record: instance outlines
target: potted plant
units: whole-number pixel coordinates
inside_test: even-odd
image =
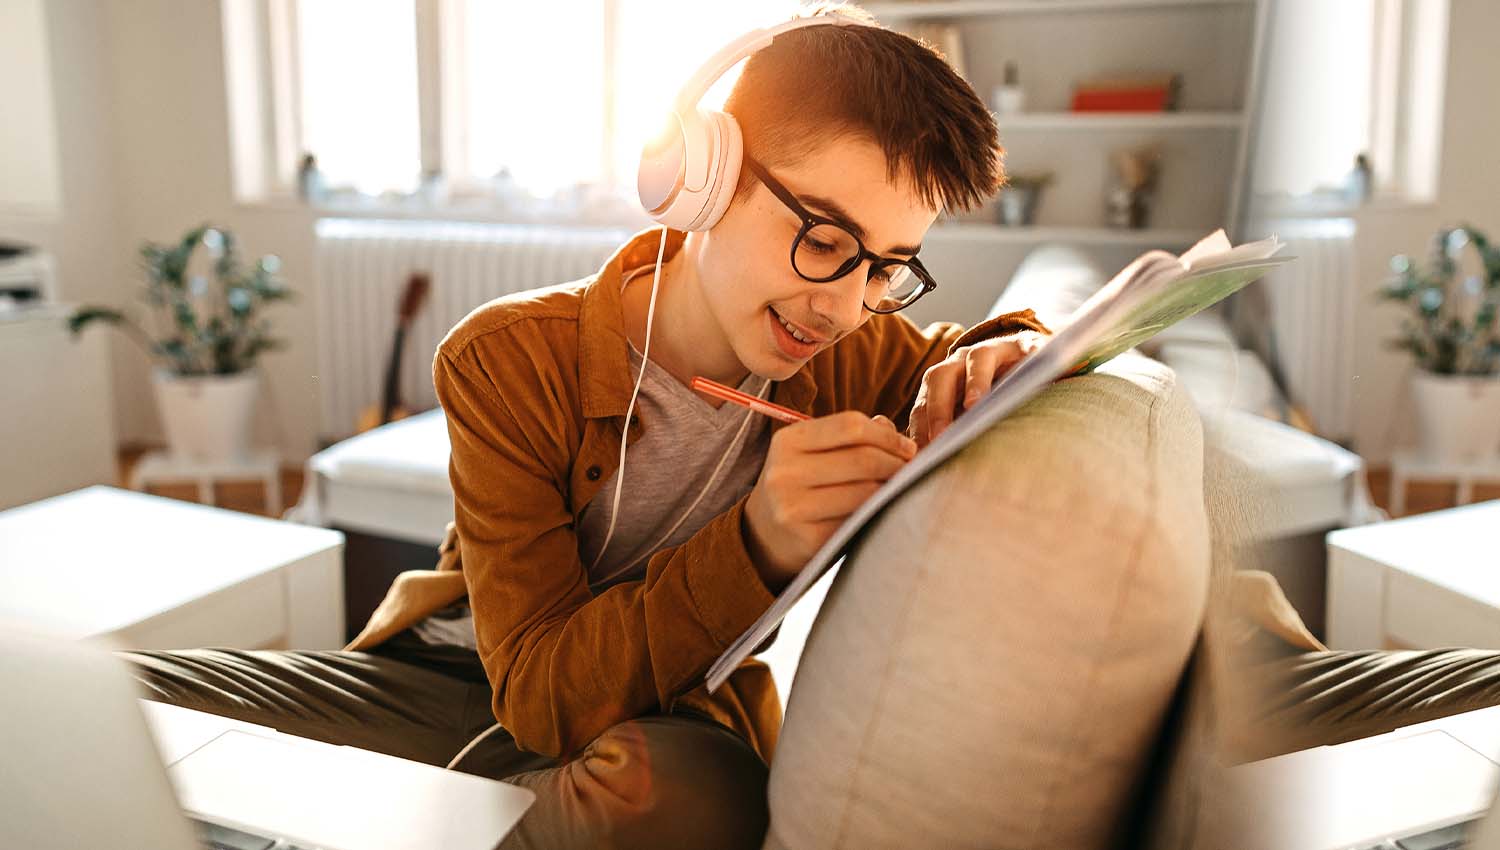
[[[177,244],[146,243],[139,249],[147,282],[144,297],[150,315],[146,326],[112,308],[90,305],[80,306],[67,320],[74,336],[96,320],[115,325],[141,344],[155,364],[152,386],[172,454],[205,460],[243,459],[249,452],[250,427],[259,383],[256,361],[261,352],[283,348],[283,342],[270,337],[269,321],[257,315],[264,304],[292,298],[293,294],[278,278],[280,259],[268,254],[246,268],[237,257],[233,236],[227,231],[204,224],[187,232]]]
[[[1417,368],[1411,377],[1420,449],[1429,458],[1446,461],[1493,457],[1500,448],[1500,345],[1496,320],[1500,302],[1500,246],[1492,245],[1483,233],[1469,226],[1442,229],[1435,235],[1426,269],[1402,254],[1391,259],[1392,276],[1380,295],[1412,308],[1391,346],[1412,353]],[[1466,247],[1471,247],[1478,263],[1459,272]]]

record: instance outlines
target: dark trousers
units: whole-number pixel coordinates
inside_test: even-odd
[[[572,759],[557,759],[522,751],[503,728],[490,733],[456,764],[454,769],[531,788],[538,797],[502,848],[760,848],[765,831],[767,766],[740,736],[707,717],[688,713],[647,716],[612,726]],[[445,767],[467,743],[493,725],[490,687],[476,653],[461,647],[429,645],[407,630],[369,652],[211,649],[119,652],[132,664],[148,698],[274,728],[285,733],[374,751]]]

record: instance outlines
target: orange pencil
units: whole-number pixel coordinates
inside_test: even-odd
[[[783,422],[791,423],[808,420],[809,416],[782,406],[769,402],[700,376],[694,376],[690,385],[692,389],[723,400],[735,403]]]

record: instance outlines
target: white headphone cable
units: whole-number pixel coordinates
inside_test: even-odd
[[[475,737],[459,751],[451,761],[446,765],[446,769],[454,769],[456,764],[478,744],[484,739],[503,726],[500,722],[496,722]]]
[[[644,344],[642,367],[638,374],[626,412],[623,426],[616,477],[616,487],[611,506],[610,521],[603,543],[590,569],[590,573],[598,565],[610,542],[615,528],[622,491],[625,472],[625,459],[630,421],[638,396],[645,370],[644,360],[648,358],[661,270],[667,241],[668,228],[664,223],[661,228],[661,236],[648,308]]]
[[[603,543],[589,569],[590,574],[600,564],[610,542],[616,525],[623,487],[626,447],[630,415],[634,408],[645,371],[653,326],[654,311],[665,244],[667,227],[663,225],[663,233],[654,274],[641,365],[626,415],[626,434],[622,435],[619,465],[616,474],[616,485],[611,507],[610,520]],[[590,581],[591,585],[603,584],[625,573],[641,560],[654,552],[675,532],[697,507],[711,489],[720,472],[738,445],[754,415],[752,411],[747,410],[735,436],[711,473],[707,482],[695,500],[670,528],[650,547],[641,555],[603,579]],[[756,396],[763,399],[772,381],[765,378]],[[627,284],[633,276],[626,279]]]

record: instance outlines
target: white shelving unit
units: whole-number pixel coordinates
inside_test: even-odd
[[[905,32],[924,23],[948,23],[960,29],[966,75],[987,101],[1007,62],[1016,62],[1030,111],[998,116],[1008,174],[1052,172],[1052,181],[1042,194],[1035,227],[1015,228],[998,225],[993,206],[935,228],[929,236],[947,242],[1026,246],[1037,241],[1064,240],[1099,246],[1183,247],[1220,225],[1234,235],[1239,216],[1266,15],[1265,0],[913,0],[866,5],[881,22]],[[1067,111],[1074,82],[1090,77],[1164,72],[1181,73],[1183,85],[1178,111],[1162,113],[1072,113]],[[1103,202],[1113,172],[1108,158],[1115,149],[1151,143],[1161,149],[1162,167],[1149,230],[1125,231],[1103,226]]]
[[[949,18],[1001,14],[1044,14],[1128,10],[1169,7],[1195,7],[1249,5],[1256,0],[910,0],[910,2],[895,2],[867,4],[863,7],[881,20],[918,17],[928,18],[941,17]]]
[[[1014,244],[1037,243],[1049,241],[1076,242],[1114,246],[1139,246],[1143,248],[1189,244],[1205,234],[1200,230],[1151,228],[1134,230],[1088,227],[1046,226],[1017,227],[975,222],[954,222],[935,227],[927,238],[950,244],[973,243]]]
[[[1201,112],[1129,113],[1098,113],[1034,112],[1004,116],[1004,131],[1011,132],[1025,130],[1113,130],[1136,129],[1167,130],[1237,130],[1244,124],[1244,115],[1240,112]]]

